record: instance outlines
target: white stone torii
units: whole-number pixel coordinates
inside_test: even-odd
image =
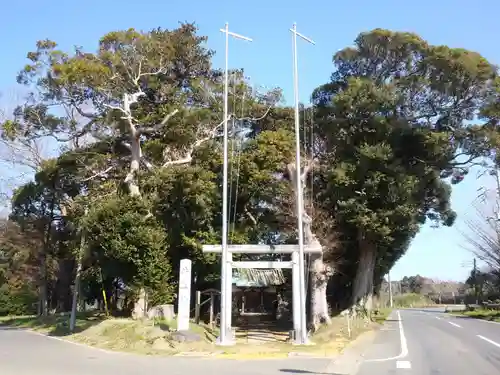
[[[300,328],[301,324],[299,295],[300,291],[299,252],[299,245],[257,245],[246,244],[242,245],[228,245],[227,268],[226,285],[221,285],[221,298],[227,298],[231,296],[230,300],[232,301],[232,268],[258,269],[292,269],[292,304],[293,326],[295,334],[295,341],[300,344]],[[292,254],[292,260],[283,262],[279,261],[232,261],[232,254]],[[224,329],[228,337],[232,337],[232,302],[226,305],[227,326],[219,329]],[[312,244],[304,245],[304,252],[309,254],[322,252],[322,247],[319,241],[314,241]],[[204,253],[222,253],[222,245],[203,245],[202,249]]]

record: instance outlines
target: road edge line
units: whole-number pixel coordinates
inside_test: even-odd
[[[500,348],[500,344],[496,342],[481,335],[475,335],[479,338],[495,346]]]
[[[399,309],[396,313],[398,317],[398,322],[400,338],[400,348],[401,346],[400,354],[396,356],[387,358],[373,359],[366,360],[363,362],[382,362],[401,359],[406,357],[408,355],[408,351],[407,342],[403,327],[401,315]]]

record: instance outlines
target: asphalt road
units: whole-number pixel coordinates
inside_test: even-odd
[[[356,375],[376,375],[399,374],[430,375],[500,375],[500,324],[451,315],[444,313],[444,309],[408,309],[392,313],[384,327],[377,335],[373,344],[368,347],[363,355],[363,360]]]
[[[268,375],[291,374],[320,375],[389,375],[398,374],[431,375],[500,375],[500,324],[448,315],[441,309],[407,309],[393,312],[387,321],[374,337],[349,349],[341,356],[333,360],[321,359],[296,358],[252,361],[203,358],[199,359],[176,357],[167,358],[139,356],[124,353],[110,352],[62,341],[27,331],[0,327],[0,375],[123,375],[156,374],[181,375],[214,373],[218,375]]]
[[[66,342],[27,331],[0,327],[0,375],[141,375],[145,374],[152,375],[160,374],[177,375],[204,374],[231,375],[272,375],[295,374],[323,374],[332,360],[326,359],[297,358],[266,360],[226,360],[206,358],[158,357],[139,356],[125,353],[107,352],[98,349]]]

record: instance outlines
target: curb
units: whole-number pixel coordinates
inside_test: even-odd
[[[24,328],[25,329],[21,329],[22,331],[40,336],[46,337],[46,338],[78,346],[87,348],[93,350],[99,351],[104,353],[117,355],[115,354],[124,355],[134,355],[133,353],[129,353],[120,351],[114,351],[101,348],[82,343],[75,341],[70,340],[59,337],[53,336],[36,331],[32,329],[28,329]]]
[[[213,352],[182,352],[172,355],[172,357],[193,357],[197,358],[212,357],[218,354],[219,353]],[[167,357],[169,356],[165,356],[163,357]]]
[[[368,348],[372,345],[385,322],[385,321],[381,324],[377,325],[367,331],[364,332],[359,335],[345,347],[339,355],[333,358],[323,371],[326,374],[356,374],[360,366],[364,361],[364,355]],[[394,310],[386,317],[389,319],[395,310]]]
[[[379,330],[375,329],[362,333],[343,350],[340,355],[332,359],[332,360],[323,371],[324,373],[331,374],[355,374],[361,364],[364,360],[364,355],[369,346],[371,346],[374,341]]]

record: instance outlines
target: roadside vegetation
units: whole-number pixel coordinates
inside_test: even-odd
[[[390,309],[382,309],[372,322],[362,318],[350,318],[349,325],[346,317],[336,317],[332,319],[332,324],[321,328],[312,335],[311,340],[315,345],[297,348],[292,347],[288,340],[288,332],[279,331],[253,332],[240,331],[236,333],[236,345],[231,347],[219,347],[214,344],[219,333],[217,328],[213,328],[205,324],[190,324],[190,330],[194,336],[178,336],[175,330],[176,322],[159,320],[149,321],[118,318],[107,318],[102,314],[79,314],[74,334],[69,331],[69,316],[65,314],[44,318],[32,316],[6,317],[1,319],[0,323],[8,326],[33,330],[37,332],[109,350],[129,352],[146,355],[178,355],[187,356],[192,355],[243,358],[285,357],[297,355],[310,356],[331,356],[339,353],[353,340],[361,334],[377,328],[377,323],[383,322],[389,313]]]
[[[28,329],[41,333],[109,350],[129,352],[137,354],[150,355],[211,356],[237,358],[262,358],[294,356],[330,356],[338,354],[360,335],[375,331],[382,325],[393,310],[387,306],[372,310],[370,320],[363,316],[341,315],[333,317],[330,325],[322,327],[311,335],[311,341],[314,345],[297,348],[290,346],[288,332],[281,330],[266,330],[257,332],[247,331],[236,331],[236,346],[222,348],[215,345],[215,341],[219,333],[218,328],[203,323],[197,324],[190,322],[190,330],[194,336],[177,335],[176,331],[177,321],[151,320],[136,320],[128,318],[107,317],[104,313],[96,313],[78,314],[74,333],[69,332],[69,314],[57,314],[46,317],[33,316],[7,316],[0,318],[0,324],[21,329]]]
[[[447,312],[451,314],[456,315],[464,316],[472,318],[485,320],[497,322],[500,322],[500,309],[498,305],[493,308],[483,307],[479,306],[467,305],[465,310],[458,311],[458,310],[447,309]]]
[[[460,315],[467,316],[472,318],[486,320],[491,321],[500,322],[500,312],[499,310],[477,309],[479,310],[467,311],[461,312]],[[454,313],[457,314],[457,312]]]
[[[427,296],[415,293],[407,293],[409,294],[398,295],[393,297],[393,303],[394,307],[398,308],[415,307],[415,308],[422,307],[434,306],[437,304]]]

